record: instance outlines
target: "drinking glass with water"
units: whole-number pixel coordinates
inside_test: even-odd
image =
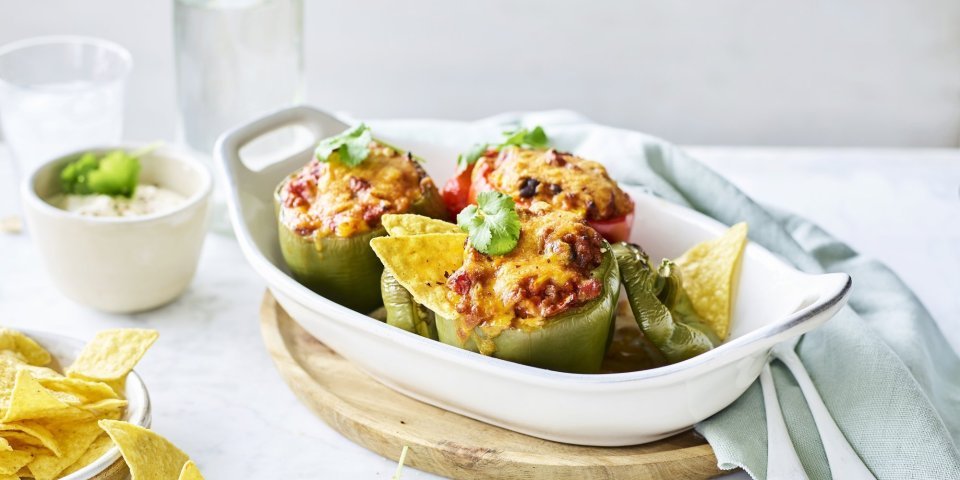
[[[37,164],[60,154],[92,146],[112,145],[120,142],[122,133],[125,84],[132,66],[131,55],[122,46],[101,39],[73,36],[34,37],[0,46],[0,127],[21,172],[29,170]]]
[[[174,39],[181,138],[192,148],[209,154],[218,136],[226,130],[263,114],[302,102],[304,89],[302,42],[302,0],[174,0]]]

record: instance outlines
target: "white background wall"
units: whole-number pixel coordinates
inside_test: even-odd
[[[305,42],[309,102],[333,110],[345,110],[363,118],[425,116],[470,119],[506,110],[572,108],[605,123],[643,130],[686,144],[836,145],[960,147],[960,0],[593,0],[476,0],[471,2],[442,0],[305,0]],[[127,136],[135,138],[170,138],[175,131],[171,0],[0,0],[0,43],[39,34],[74,33],[102,36],[130,47],[137,62],[130,89]]]

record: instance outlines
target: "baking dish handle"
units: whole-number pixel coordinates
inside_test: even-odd
[[[232,181],[257,173],[243,162],[240,153],[242,148],[255,140],[268,134],[287,127],[297,126],[305,128],[312,134],[314,139],[324,138],[341,132],[350,126],[328,113],[308,106],[301,105],[280,110],[228,131],[219,137],[214,148],[214,153],[227,180]],[[286,168],[279,164],[268,167],[262,174],[273,168]]]

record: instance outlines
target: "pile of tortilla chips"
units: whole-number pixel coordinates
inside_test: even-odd
[[[0,327],[0,480],[16,480],[23,478],[50,480],[60,478],[84,467],[99,458],[114,445],[115,435],[108,427],[128,424],[119,421],[127,404],[123,388],[128,374],[159,335],[153,330],[123,329],[102,331],[92,340],[63,374],[54,369],[53,360],[49,352],[24,334]],[[177,467],[177,473],[168,477],[135,476],[132,478],[177,478],[181,468],[187,472],[185,478],[200,478],[198,473],[189,473],[185,458]],[[120,444],[121,451],[126,458],[124,446]]]

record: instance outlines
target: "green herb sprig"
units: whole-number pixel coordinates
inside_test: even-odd
[[[100,194],[116,196],[132,197],[139,182],[139,174],[141,167],[139,158],[157,148],[160,144],[154,144],[131,153],[121,150],[111,151],[101,157],[93,152],[88,152],[66,165],[60,174],[61,187],[64,193],[83,195]]]
[[[494,191],[487,191],[477,194],[477,205],[470,205],[457,215],[457,222],[459,227],[468,234],[468,240],[471,246],[481,252],[490,255],[503,255],[512,251],[517,245],[520,234],[520,220],[513,200],[510,196]]]
[[[503,132],[504,138],[502,142],[498,144],[483,143],[475,144],[468,150],[458,156],[458,165],[464,166],[473,164],[491,148],[498,150],[506,146],[516,146],[534,148],[545,148],[549,146],[550,142],[545,132],[541,126],[536,126],[532,129],[522,128],[515,130]]]
[[[337,152],[340,162],[351,167],[355,167],[367,159],[370,153],[370,144],[373,140],[371,130],[362,123],[349,129],[338,135],[326,138],[320,141],[315,151],[316,158],[323,162],[328,162],[333,152]]]

